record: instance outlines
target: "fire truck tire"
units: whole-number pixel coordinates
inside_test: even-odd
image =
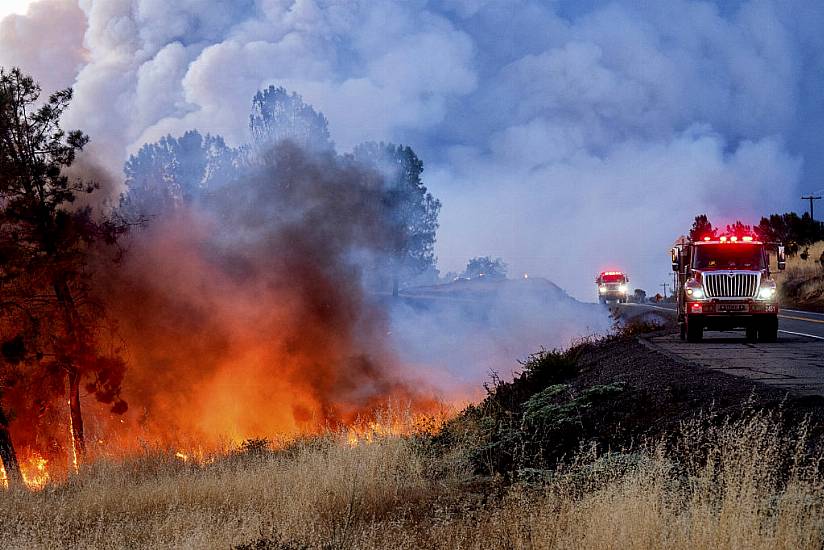
[[[778,337],[778,321],[777,317],[769,317],[769,318],[762,320],[758,332],[759,340],[763,342],[776,342]]]
[[[703,325],[699,323],[689,323],[689,321],[686,325],[686,336],[688,342],[698,342],[702,341],[703,337]]]
[[[746,340],[749,342],[754,342],[758,341],[759,331],[759,327],[754,320],[750,325],[746,327]]]

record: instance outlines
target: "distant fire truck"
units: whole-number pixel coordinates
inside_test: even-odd
[[[693,342],[702,341],[704,329],[717,330],[745,329],[748,341],[773,342],[777,340],[778,324],[778,307],[775,282],[771,277],[768,251],[774,248],[776,252],[776,263],[779,270],[785,269],[784,247],[778,244],[761,242],[755,235],[725,235],[720,237],[706,236],[696,241],[681,236],[672,249],[672,269],[678,274],[677,299],[677,313],[681,338]]]
[[[629,286],[629,279],[625,273],[620,271],[606,271],[601,273],[594,279],[597,286],[597,290],[599,303],[603,304],[612,301],[619,303],[626,303],[628,298]]]

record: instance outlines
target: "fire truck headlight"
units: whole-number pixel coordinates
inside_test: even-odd
[[[685,288],[685,292],[688,298],[695,300],[700,300],[705,298],[705,293],[703,287],[701,283],[693,279],[691,279],[686,283]]]
[[[599,288],[599,293],[606,293],[607,291],[607,287],[604,285],[600,285]]]
[[[774,281],[763,281],[760,290],[759,288],[758,298],[762,300],[770,300],[775,296],[776,292],[776,285]]]
[[[624,295],[627,291],[627,285],[625,284],[621,284],[619,287],[619,292],[624,293]]]
[[[703,288],[699,287],[695,287],[686,289],[686,294],[690,297],[694,299],[704,299],[704,292]]]

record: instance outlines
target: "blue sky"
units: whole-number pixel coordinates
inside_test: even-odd
[[[40,0],[25,17],[11,16],[0,22],[0,65],[19,65],[40,78],[46,88],[73,85],[78,96],[68,122],[87,131],[93,140],[92,152],[117,174],[124,158],[143,143],[193,128],[222,134],[235,144],[245,140],[246,116],[254,90],[273,83],[295,90],[326,115],[340,152],[366,139],[409,143],[426,162],[425,181],[444,204],[438,250],[442,271],[459,269],[471,255],[503,256],[514,272],[548,276],[581,299],[593,299],[592,275],[604,267],[629,270],[636,285],[651,290],[668,278],[667,249],[695,214],[706,212],[717,221],[754,220],[769,212],[803,208],[799,194],[824,188],[824,161],[820,135],[824,114],[824,6],[813,0],[760,0],[712,3],[683,0],[631,2],[497,0],[321,1],[252,0],[228,4],[205,0],[79,0]]]

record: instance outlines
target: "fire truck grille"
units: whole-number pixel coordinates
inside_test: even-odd
[[[704,285],[708,297],[715,298],[751,298],[755,297],[758,287],[758,275],[753,273],[728,273],[706,274],[703,275]]]

